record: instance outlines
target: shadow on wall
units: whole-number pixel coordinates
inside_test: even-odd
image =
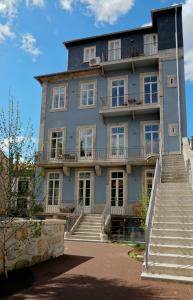
[[[34,277],[34,282],[32,286],[19,294],[10,297],[10,299],[58,299],[65,299],[72,300],[76,299],[81,300],[144,300],[154,300],[163,299],[163,297],[159,296],[159,291],[155,288],[150,288],[147,284],[141,285],[133,285],[129,286],[129,283],[114,279],[100,279],[90,276],[82,275],[64,274],[70,270],[73,274],[73,269],[79,265],[85,263],[93,257],[87,257],[68,255],[31,267]],[[167,300],[174,299],[173,297],[167,297]]]

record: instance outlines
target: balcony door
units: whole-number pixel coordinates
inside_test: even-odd
[[[93,186],[93,176],[92,172],[79,172],[78,181],[78,201],[82,203],[84,211],[84,213],[91,213],[91,198]]]
[[[125,140],[125,127],[123,126],[117,126],[115,127],[111,127],[111,148],[110,153],[111,158],[126,158]]]
[[[62,130],[60,131],[52,131],[50,137],[50,153],[49,158],[52,160],[54,160],[62,158],[63,153],[64,135],[64,131]]]
[[[54,212],[58,212],[60,211],[60,207],[61,189],[61,184],[60,173],[49,173],[48,176],[48,185],[47,183],[48,189],[48,195],[46,208],[46,212],[50,212],[50,213]]]
[[[121,59],[121,40],[113,40],[108,42],[108,60],[110,61],[117,60]]]
[[[159,154],[159,124],[157,123],[149,123],[144,125],[144,128],[145,152],[146,155],[154,155]]]
[[[158,43],[157,34],[148,34],[144,35],[144,54],[147,56],[154,55],[158,53]]]
[[[124,171],[111,171],[110,180],[110,197],[111,209],[111,213],[115,215],[123,215],[124,213],[124,209],[125,193],[124,188],[125,190],[125,176]]]
[[[79,155],[80,159],[93,159],[93,139],[94,129],[92,128],[80,128],[79,131]]]

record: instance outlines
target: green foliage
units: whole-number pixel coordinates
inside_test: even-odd
[[[145,222],[146,216],[148,209],[150,198],[148,191],[144,188],[143,187],[140,199],[136,205],[134,209],[135,211],[135,216],[141,218],[141,226],[140,226],[144,231],[145,229]]]

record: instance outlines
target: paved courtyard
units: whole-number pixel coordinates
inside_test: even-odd
[[[86,243],[74,242],[65,242],[65,255],[60,258],[34,266],[32,269],[35,279],[34,285],[21,293],[8,298],[11,299],[42,299],[97,300],[139,300],[159,300],[164,299],[168,300],[173,299],[193,300],[193,285],[189,284],[182,284],[154,281],[141,280],[140,276],[142,264],[131,259],[128,255],[128,246],[115,244]]]

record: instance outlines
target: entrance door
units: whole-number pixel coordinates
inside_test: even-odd
[[[113,171],[112,173],[111,171],[110,186],[110,193],[111,209],[111,213],[115,215],[123,215],[124,211],[124,172],[122,171]]]
[[[145,144],[145,154],[148,155],[154,155],[159,154],[159,124],[147,124],[144,126]]]
[[[80,172],[79,175],[79,195],[78,200],[83,203],[84,211],[84,213],[91,213],[91,172]]]
[[[60,174],[58,173],[49,173],[48,182],[48,195],[46,211],[52,213],[61,211],[60,210],[60,197],[61,193],[60,182]]]

